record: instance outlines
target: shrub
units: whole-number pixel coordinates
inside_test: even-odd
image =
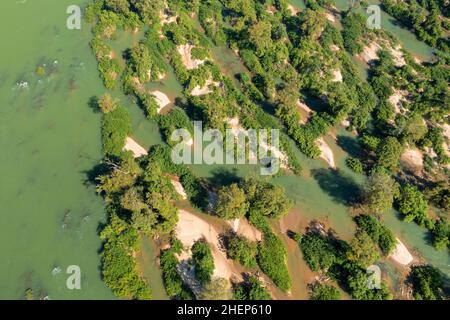
[[[255,268],[257,265],[256,256],[258,252],[258,248],[256,243],[250,241],[243,237],[236,236],[228,240],[228,253],[231,258],[237,261],[245,267],[250,268]]]
[[[207,242],[203,240],[195,242],[191,249],[192,253],[192,258],[195,268],[195,273],[198,280],[203,284],[210,282],[214,269],[214,260],[212,255],[211,250]]]

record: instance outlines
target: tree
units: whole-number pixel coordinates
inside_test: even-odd
[[[376,217],[367,215],[361,215],[357,217],[356,216],[355,220],[357,224],[360,229],[368,234],[375,243],[377,243],[384,255],[388,255],[396,246],[396,240],[392,232],[379,222]]]
[[[366,232],[363,231],[358,233],[356,237],[351,240],[350,245],[350,249],[347,253],[347,259],[359,265],[364,268],[366,268],[371,265],[380,258],[379,252],[377,246],[371,238]]]
[[[124,108],[119,106],[115,110],[110,112],[103,115],[102,124],[102,135],[103,151],[105,155],[115,156],[119,156],[121,154],[124,147],[126,138],[131,132],[131,118],[128,110]]]
[[[285,194],[285,189],[281,186],[271,184],[267,182],[258,181],[258,180],[249,178],[245,180],[241,185],[243,190],[245,190],[246,197],[250,203],[250,208],[265,216],[272,218],[278,218],[288,213],[288,212],[291,207],[291,203]]]
[[[339,290],[335,287],[331,285],[328,285],[320,283],[315,283],[310,286],[311,288],[310,300],[340,300],[340,294]]]
[[[357,173],[361,173],[360,174],[364,173],[363,165],[362,164],[360,160],[355,158],[347,158],[346,161],[346,165],[352,170]]]
[[[336,251],[335,249],[326,237],[316,232],[307,232],[301,239],[299,244],[303,254],[303,257],[309,266],[312,271],[322,271],[326,272],[336,261]]]
[[[248,30],[248,38],[249,42],[255,47],[255,51],[256,55],[260,57],[263,56],[266,51],[271,47],[272,43],[271,34],[272,36],[272,27],[270,21],[260,20],[252,25]]]
[[[181,277],[178,272],[177,267],[179,263],[178,259],[175,254],[176,253],[173,247],[168,250],[162,251],[160,258],[160,268],[161,266],[163,280],[166,291],[169,297],[176,299],[184,300],[193,299],[193,294],[190,290],[188,286],[184,283]]]
[[[117,109],[118,105],[118,100],[112,98],[112,97],[109,93],[105,93],[98,101],[98,105],[101,111],[105,114],[113,111]]]
[[[203,284],[210,282],[212,273],[214,272],[214,260],[212,255],[211,250],[208,244],[205,240],[200,240],[195,242],[191,249],[192,253],[192,258],[195,268],[196,278]]]
[[[419,191],[417,187],[408,183],[402,188],[396,203],[397,203],[399,212],[405,216],[405,221],[415,221],[421,226],[430,226],[431,222],[427,216],[428,206],[427,202],[423,194]]]
[[[400,157],[402,150],[402,146],[395,137],[387,137],[386,139],[382,140],[377,149],[377,165],[381,166],[389,170],[394,171],[398,168],[398,161]]]
[[[216,208],[217,215],[222,218],[228,220],[237,219],[243,217],[247,212],[249,208],[245,193],[235,182],[229,186],[225,186],[220,189],[218,193]]]
[[[416,300],[441,300],[445,298],[443,290],[443,281],[441,273],[436,269],[429,265],[424,265],[420,266],[416,266],[412,267],[409,277],[413,285],[413,292]]]
[[[245,281],[235,286],[234,291],[234,296],[235,300],[273,300],[270,294],[267,290],[261,283],[259,279],[255,276],[249,276]]]
[[[144,44],[140,43],[135,47],[130,50],[129,57],[130,57],[129,62],[134,74],[138,77],[140,82],[143,83],[147,82],[153,78],[152,73],[152,62],[148,48]]]
[[[446,248],[450,243],[450,226],[448,222],[444,219],[439,219],[435,224],[435,225],[432,231],[433,237],[433,245],[436,249],[440,250]]]
[[[344,272],[346,275],[346,283],[353,298],[360,300],[392,300],[392,295],[383,283],[380,289],[370,289],[368,285],[368,276],[366,271],[359,266],[355,264],[348,262],[343,265]]]
[[[264,236],[264,241],[260,243],[258,247],[259,251],[257,259],[261,270],[270,277],[279,288],[286,292],[291,286],[291,281],[286,263],[287,255],[287,250],[283,241],[276,236],[273,232],[266,232]]]
[[[255,268],[257,265],[256,256],[258,252],[257,245],[256,243],[252,242],[247,239],[243,237],[236,236],[228,240],[228,253],[230,257],[234,260],[236,260],[245,267],[250,268]]]
[[[213,279],[204,286],[202,292],[200,293],[198,298],[201,300],[231,300],[232,298],[231,286],[228,280],[223,278],[216,278],[218,279]]]
[[[142,197],[142,191],[132,187],[124,192],[120,199],[120,203],[122,207],[123,208],[130,211],[135,212],[139,212],[146,207],[146,205],[143,200]]]
[[[101,253],[102,269],[102,275],[105,283],[113,292],[118,297],[130,299],[150,299],[151,292],[147,284],[138,271],[136,262],[133,255],[139,248],[138,234],[128,223],[119,218],[112,208],[108,208],[111,212],[110,222],[102,231],[100,235],[105,242]]]
[[[372,212],[379,214],[391,208],[393,203],[394,196],[396,193],[396,188],[393,181],[389,175],[383,170],[379,170],[374,172],[370,175],[365,187],[363,201],[364,205]]]

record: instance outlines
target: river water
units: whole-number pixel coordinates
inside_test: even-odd
[[[58,299],[109,299],[114,297],[101,281],[98,254],[101,244],[97,231],[105,216],[102,198],[96,196],[93,187],[86,183],[87,173],[101,159],[100,126],[100,115],[89,107],[88,100],[105,92],[97,73],[96,62],[89,49],[90,29],[84,23],[81,30],[70,31],[66,27],[66,8],[73,4],[83,4],[83,0],[49,0],[31,1],[5,0],[0,3],[0,10],[7,13],[0,21],[0,33],[3,41],[0,65],[0,229],[0,250],[2,257],[0,268],[0,299],[23,298],[26,288],[32,288],[36,296]],[[276,182],[285,186],[289,195],[296,203],[295,209],[286,219],[289,228],[303,228],[306,221],[316,218],[324,219],[343,239],[349,239],[355,230],[345,203],[365,178],[349,171],[344,164],[348,149],[339,147],[330,136],[327,141],[335,153],[336,162],[341,170],[337,174],[328,169],[323,161],[307,159],[297,151],[305,171],[302,177],[287,176],[276,178]],[[393,213],[386,216],[386,222],[410,247],[415,248],[422,256],[445,272],[449,272],[449,260],[446,252],[437,252],[424,241],[424,231],[415,225],[403,222]],[[162,140],[155,123],[145,120],[142,112],[117,91],[115,94],[130,111],[133,118],[133,137],[146,148]],[[143,251],[137,260],[151,283],[155,298],[165,298],[155,259],[155,245],[143,240]],[[309,278],[298,248],[289,243],[289,267],[294,279],[293,297],[306,298],[304,287]],[[215,48],[213,52],[218,63],[233,71],[245,70],[229,50]],[[66,268],[71,265],[80,266],[82,274],[82,290],[69,290],[66,286]],[[162,90],[171,97],[181,96],[181,88],[170,71],[168,77],[163,83],[152,83],[149,88]],[[217,177],[224,168],[212,166],[200,166],[193,169],[204,177]],[[234,167],[236,175],[243,176],[253,172],[255,167]],[[118,40],[123,48],[138,39],[124,36]],[[348,137],[347,142],[352,145],[352,136],[342,129],[336,134]],[[45,69],[45,75],[37,71],[39,65]],[[420,51],[424,56],[430,52]]]

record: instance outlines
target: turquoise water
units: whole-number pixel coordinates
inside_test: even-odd
[[[100,258],[98,254],[101,242],[97,234],[97,227],[104,218],[103,200],[95,195],[95,190],[85,184],[86,174],[101,158],[100,130],[100,117],[88,105],[89,98],[100,94],[104,91],[96,71],[96,63],[90,52],[88,45],[90,33],[86,26],[80,31],[69,31],[66,27],[66,8],[70,5],[85,2],[80,0],[67,0],[57,1],[47,0],[22,2],[9,0],[0,2],[0,11],[6,13],[0,21],[0,33],[2,40],[2,58],[0,62],[0,149],[0,250],[2,257],[0,268],[0,299],[22,298],[26,288],[32,288],[37,297],[47,296],[52,299],[75,299],[114,298],[101,281],[99,268]],[[70,265],[79,265],[82,277],[81,290],[67,290],[65,269]],[[47,75],[40,77],[35,72],[38,66],[44,66]],[[28,83],[27,87],[17,86],[17,82]]]

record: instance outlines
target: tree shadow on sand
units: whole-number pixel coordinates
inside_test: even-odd
[[[332,197],[334,201],[347,205],[351,205],[356,203],[360,200],[362,191],[360,186],[349,176],[344,175],[341,171],[337,170],[321,169],[316,169],[311,171],[313,177],[318,183],[322,190],[328,194]]]

